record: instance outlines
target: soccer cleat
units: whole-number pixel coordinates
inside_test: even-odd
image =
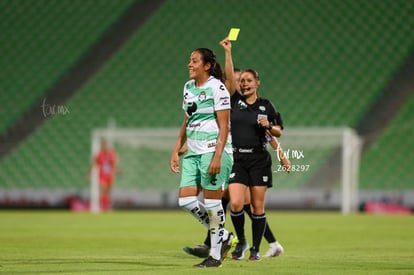
[[[249,260],[252,261],[260,261],[261,259],[259,252],[255,247],[251,247],[250,250],[250,255]]]
[[[234,248],[237,244],[238,243],[238,239],[237,236],[233,236],[233,239],[232,239],[230,248],[224,256],[223,258],[222,256],[222,261],[224,261],[229,255],[230,250]]]
[[[264,257],[275,257],[280,256],[283,252],[284,254],[284,249],[281,244],[277,241],[276,242],[270,243],[269,248]]]
[[[221,260],[217,260],[209,256],[209,257],[205,259],[205,260],[198,264],[192,266],[195,267],[200,268],[217,267],[221,267],[222,265],[222,264]]]
[[[233,236],[232,245],[231,243],[231,248],[234,248],[237,244],[239,241],[237,237],[238,236]]]
[[[222,243],[221,252],[221,260],[222,260],[227,257],[228,253],[232,246],[232,243],[234,238],[233,233],[229,233],[228,236],[227,240],[226,240]]]
[[[205,244],[201,244],[194,247],[189,247],[187,246],[183,248],[184,251],[189,254],[197,257],[204,258],[208,257],[209,255],[210,247],[209,247]]]
[[[245,242],[238,242],[236,246],[232,253],[232,259],[236,260],[240,260],[244,258],[245,252],[248,250],[249,246],[247,242],[248,241],[243,241]]]

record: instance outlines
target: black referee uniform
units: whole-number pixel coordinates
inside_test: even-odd
[[[270,154],[266,149],[267,141],[264,128],[258,123],[258,119],[262,116],[266,116],[271,125],[279,125],[283,130],[283,122],[280,114],[269,100],[258,97],[255,103],[251,105],[245,102],[244,96],[237,92],[231,98],[231,128],[232,140],[234,155],[233,153],[234,162],[230,178],[229,183],[241,183],[250,186],[265,186],[272,187],[272,159]]]

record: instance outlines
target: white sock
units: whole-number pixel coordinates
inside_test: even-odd
[[[206,199],[204,200],[208,215],[210,223],[210,233],[211,243],[210,254],[214,259],[221,260],[221,249],[223,241],[228,238],[228,232],[224,228],[225,220],[224,209],[223,211],[221,200],[217,199]]]
[[[199,202],[197,197],[195,196],[188,196],[190,197],[185,197],[179,198],[178,203],[180,207],[184,210],[188,212],[193,216],[202,224],[208,229],[209,229],[209,219],[205,206],[200,202]]]

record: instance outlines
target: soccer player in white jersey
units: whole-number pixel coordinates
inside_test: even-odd
[[[230,250],[233,234],[224,229],[225,219],[224,211],[221,202],[222,193],[226,189],[233,162],[231,139],[229,134],[230,120],[230,96],[223,82],[223,72],[220,65],[216,60],[216,56],[212,50],[205,48],[198,48],[191,53],[188,67],[190,80],[184,84],[183,101],[184,117],[175,146],[171,155],[170,168],[174,173],[179,173],[179,152],[186,141],[188,149],[182,161],[181,177],[178,202],[180,207],[192,215],[207,228],[210,229],[211,247],[208,258],[193,267],[221,267],[223,256]],[[203,192],[204,202],[199,201],[197,196],[201,189]]]

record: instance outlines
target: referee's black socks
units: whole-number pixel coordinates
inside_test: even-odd
[[[256,247],[254,248],[259,249],[262,237],[263,237],[266,226],[266,217],[265,213],[258,215],[252,214],[252,227],[253,243],[253,247]]]
[[[238,212],[233,212],[231,209],[231,219],[238,238],[239,240],[239,242],[244,242],[246,241],[244,228],[245,220],[244,211],[242,208],[242,210]]]

